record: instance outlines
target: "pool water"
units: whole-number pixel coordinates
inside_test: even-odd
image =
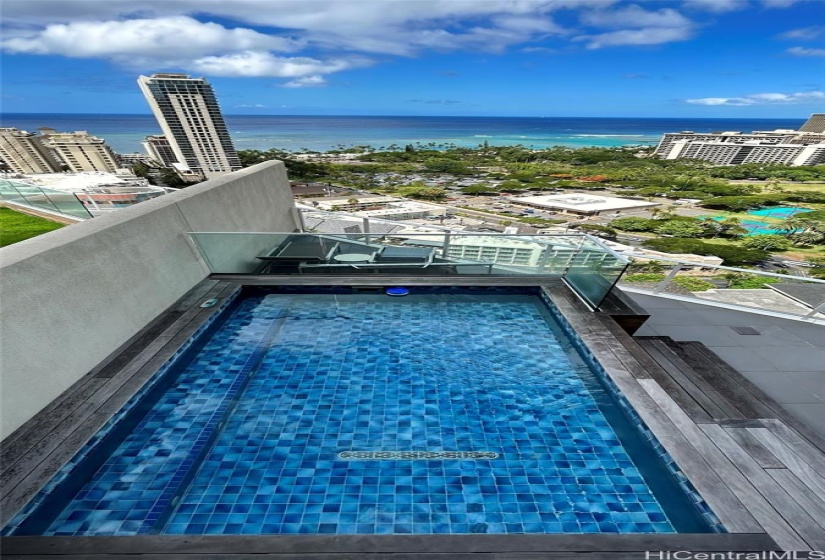
[[[768,217],[782,219],[786,219],[797,214],[811,211],[811,209],[795,207],[769,207],[761,209],[749,211],[748,214],[763,217]]]
[[[274,294],[244,297],[186,366],[172,372],[162,394],[134,408],[139,418],[80,466],[30,514],[18,516],[4,532],[8,534],[81,535],[191,534],[614,533],[707,532],[711,530],[657,454],[594,371],[586,365],[540,299],[534,295],[419,294],[396,299],[377,294]]]

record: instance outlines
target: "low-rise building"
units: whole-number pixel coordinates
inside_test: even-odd
[[[590,216],[616,212],[629,209],[648,208],[659,206],[657,203],[625,198],[601,196],[578,193],[547,195],[509,198],[512,203],[520,205],[567,214],[583,216]]]

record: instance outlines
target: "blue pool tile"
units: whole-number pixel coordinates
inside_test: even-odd
[[[549,325],[534,296],[404,298],[388,304],[371,297],[272,295],[245,299],[71,503],[58,515],[47,534],[111,534],[148,529],[174,534],[431,533],[673,532],[672,526],[596,402],[607,396],[598,392],[590,371],[557,328]],[[495,451],[500,457],[490,460],[339,460],[341,451],[388,451]]]

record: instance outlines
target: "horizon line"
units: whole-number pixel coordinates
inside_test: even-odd
[[[224,117],[233,116],[252,117],[256,116],[265,117],[332,117],[355,118],[483,118],[534,119],[656,119],[663,120],[667,119],[690,120],[786,120],[797,119],[804,120],[809,117],[701,117],[647,116],[643,117],[635,116],[519,116],[497,115],[368,115],[342,114],[274,114],[252,113],[223,113]],[[96,113],[74,112],[6,112],[0,111],[0,115],[12,116],[17,115],[44,115],[55,116],[78,115],[108,115],[153,117],[153,113]]]

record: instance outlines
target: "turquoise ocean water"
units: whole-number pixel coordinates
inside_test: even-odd
[[[234,143],[237,149],[328,150],[356,145],[369,145],[376,148],[419,143],[425,145],[475,147],[486,141],[491,145],[499,146],[520,144],[528,147],[543,148],[560,145],[570,147],[640,145],[656,144],[663,133],[690,130],[697,132],[795,129],[802,125],[805,119],[694,119],[662,118],[595,118],[551,117],[529,118],[493,117],[402,117],[227,115],[226,120]],[[153,115],[73,114],[21,114],[0,114],[0,126],[35,131],[42,126],[64,131],[85,130],[106,140],[112,148],[121,153],[143,151],[140,141],[147,135],[161,133]]]

